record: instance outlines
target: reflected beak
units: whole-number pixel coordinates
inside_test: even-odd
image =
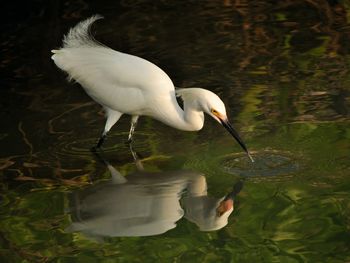
[[[219,118],[222,124],[226,129],[236,140],[242,148],[247,154],[251,161],[254,162],[254,160],[250,154],[242,139],[241,139],[239,135],[227,119],[225,120]]]

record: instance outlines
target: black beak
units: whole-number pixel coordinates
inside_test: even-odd
[[[220,119],[220,120],[222,124],[227,130],[236,140],[242,148],[247,154],[251,161],[254,162],[254,160],[250,154],[242,139],[241,139],[239,135],[229,122],[228,120],[224,120]]]
[[[242,189],[243,187],[243,181],[240,181],[236,183],[233,187],[232,191],[225,196],[224,200],[230,200],[228,199],[234,200],[235,198]]]

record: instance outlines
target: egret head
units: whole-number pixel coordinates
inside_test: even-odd
[[[254,162],[254,161],[249,152],[243,141],[237,132],[230,123],[227,116],[225,106],[221,99],[214,93],[209,91],[207,91],[205,95],[205,98],[206,102],[203,106],[203,110],[217,121],[226,128],[226,129],[236,140],[243,149],[248,155],[252,162]]]
[[[240,136],[232,126],[228,120],[225,106],[221,99],[214,93],[208,90],[199,88],[188,88],[184,89],[178,89],[176,92],[178,96],[182,97],[183,100],[189,104],[198,111],[202,111],[208,114],[226,128],[229,133],[233,136],[250,158],[253,163],[254,161]]]

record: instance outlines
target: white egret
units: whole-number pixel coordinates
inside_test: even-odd
[[[143,115],[152,117],[174,128],[187,131],[198,131],[203,127],[204,119],[204,113],[206,113],[222,124],[237,141],[253,162],[253,160],[241,138],[229,122],[227,118],[225,106],[221,99],[211,91],[199,88],[175,89],[170,77],[161,69],[152,63],[139,57],[119,52],[103,45],[95,40],[88,31],[93,22],[103,17],[95,15],[79,23],[64,36],[63,47],[57,50],[52,50],[52,58],[57,66],[68,74],[69,80],[74,80],[80,84],[91,98],[104,107],[107,118],[103,133],[97,143],[95,149],[101,148],[108,132],[124,113],[131,116],[131,127],[127,141],[131,142],[138,118]],[[184,110],[177,103],[176,96],[181,97],[184,103]]]

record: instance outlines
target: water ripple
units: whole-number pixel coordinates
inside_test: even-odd
[[[92,154],[91,149],[95,144],[96,146],[97,138],[88,138],[78,139],[70,141],[68,140],[63,140],[55,145],[51,150],[51,154],[55,156],[64,157],[75,157],[73,158],[82,157],[90,157]],[[129,133],[126,132],[117,132],[109,135],[102,148],[103,153],[109,153],[114,152],[120,155],[130,155],[130,150],[126,143],[126,139]],[[147,149],[147,140],[144,139],[149,135],[144,133],[138,132],[137,137],[135,144],[139,150]]]
[[[298,171],[300,167],[299,162],[296,157],[287,152],[266,150],[253,153],[254,158],[255,162],[251,163],[249,159],[245,155],[239,154],[232,154],[224,156],[221,161],[222,166],[225,171],[231,174],[246,177],[268,177],[285,176],[289,176]]]

